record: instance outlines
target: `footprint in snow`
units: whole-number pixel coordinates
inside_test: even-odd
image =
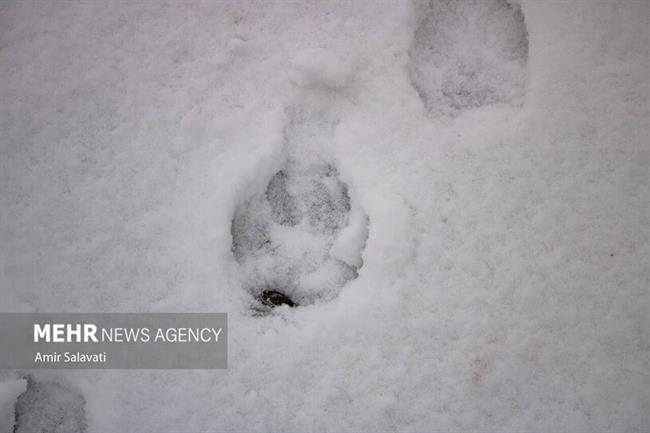
[[[83,433],[87,431],[87,424],[85,412],[85,399],[78,393],[56,382],[44,381],[36,381],[32,377],[28,377],[26,391],[19,395],[15,405],[15,421],[13,433]]]
[[[435,117],[443,115],[454,116],[465,110],[498,103],[520,104],[523,100],[528,54],[528,36],[523,14],[519,5],[502,0],[433,0],[421,11],[423,18],[416,30],[410,52],[411,59],[409,69],[411,81],[429,114]]]
[[[262,314],[282,305],[292,307],[330,300],[335,298],[345,283],[357,277],[359,269],[362,265],[361,255],[367,236],[367,217],[351,199],[348,187],[339,177],[339,172],[326,152],[337,121],[327,109],[316,104],[297,108],[290,113],[291,120],[285,130],[285,150],[288,157],[284,165],[271,176],[264,190],[247,199],[236,208],[231,228],[232,236],[232,252],[242,271],[244,287],[252,296],[252,310]]]

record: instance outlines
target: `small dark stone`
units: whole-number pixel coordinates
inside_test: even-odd
[[[295,307],[296,305],[288,296],[278,291],[274,290],[264,290],[260,296],[261,302],[266,305],[272,307],[284,305],[288,305],[290,307]]]

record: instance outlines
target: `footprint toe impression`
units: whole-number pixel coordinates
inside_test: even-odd
[[[295,226],[299,221],[298,211],[293,197],[287,192],[287,173],[283,170],[279,170],[273,177],[269,183],[266,192],[266,198],[270,205],[273,219],[276,223],[287,226]]]

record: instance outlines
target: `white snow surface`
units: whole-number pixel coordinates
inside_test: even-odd
[[[484,69],[471,77],[473,89],[499,84],[498,97],[456,107],[427,107],[412,82],[413,64],[437,65],[429,59],[415,59],[414,38],[431,7],[412,2],[66,2],[7,1],[0,3],[0,310],[4,311],[227,312],[229,316],[229,369],[202,371],[51,371],[84,394],[90,432],[339,431],[646,431],[650,424],[650,53],[650,2],[632,1],[521,1],[528,40],[524,92],[516,71],[495,71],[499,39],[452,32],[459,54],[444,44],[444,54],[456,62],[445,66],[443,79],[454,79],[453,67],[468,58]],[[358,278],[349,281],[334,299],[257,318],[250,314],[242,270],[231,253],[231,220],[242,200],[262,191],[286,159],[285,132],[298,110],[326,108],[328,118],[303,122],[299,133],[311,146],[294,139],[291,152],[332,160],[370,224]],[[355,261],[353,237],[337,244],[344,260]],[[509,25],[485,26],[507,37]],[[464,17],[450,14],[443,21],[449,25]]]

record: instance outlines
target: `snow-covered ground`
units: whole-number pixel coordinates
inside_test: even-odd
[[[646,1],[493,1],[413,3],[409,2],[64,2],[24,0],[0,2],[0,311],[229,312],[229,369],[209,371],[40,371],[33,376],[39,381],[64,384],[72,402],[83,396],[88,432],[343,431],[648,431],[650,418],[650,3]],[[283,306],[264,316],[251,312],[254,293],[279,278],[302,303],[298,308]],[[261,226],[277,252],[233,254],[246,236],[236,230],[256,215],[266,218]],[[0,428],[11,428],[11,401],[26,388],[17,371],[0,375]],[[282,169],[287,173],[287,187],[269,187]],[[331,221],[322,220],[324,202],[335,215]]]

